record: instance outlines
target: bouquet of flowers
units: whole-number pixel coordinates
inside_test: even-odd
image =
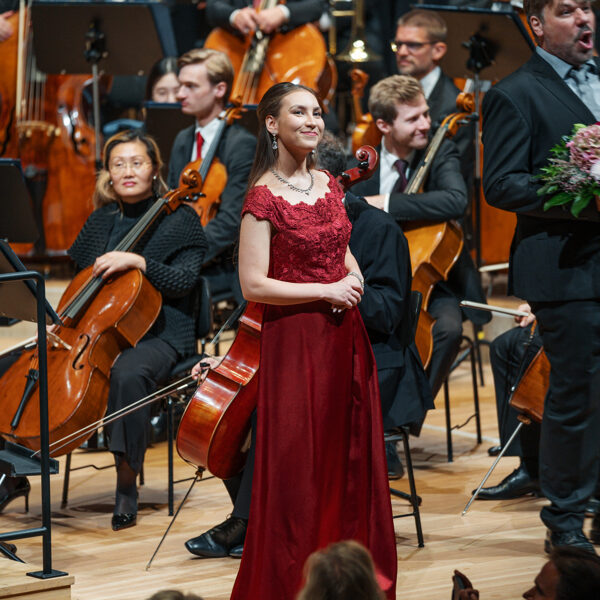
[[[541,169],[541,173],[537,177],[545,183],[537,192],[539,196],[546,195],[551,196],[544,204],[544,210],[561,205],[570,205],[570,211],[576,217],[580,216],[581,211],[600,196],[600,122],[592,125],[575,124],[571,136],[563,136],[561,141],[550,150],[552,156],[549,160],[549,164]]]

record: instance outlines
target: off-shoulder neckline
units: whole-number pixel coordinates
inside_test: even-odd
[[[265,184],[258,185],[251,189],[256,189],[265,188],[273,198],[280,199],[287,205],[291,207],[296,207],[300,206],[313,207],[317,205],[321,201],[323,201],[340,189],[335,187],[332,188],[332,183],[334,179],[333,175],[326,170],[320,169],[318,170],[327,174],[328,178],[327,186],[329,191],[326,192],[324,196],[319,196],[314,203],[308,203],[301,200],[296,203],[291,203],[283,196],[278,194],[274,194],[270,188]]]

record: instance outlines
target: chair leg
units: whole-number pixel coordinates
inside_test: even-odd
[[[407,470],[409,481],[411,500],[417,533],[418,543],[418,547],[424,547],[424,542],[419,507],[420,499],[417,495],[412,461],[409,444],[409,435],[408,428],[404,427],[402,428],[403,436],[402,436],[405,458],[407,465]]]
[[[480,416],[479,403],[477,379],[476,363],[475,348],[474,342],[471,348],[471,370],[473,391],[474,405],[475,419],[476,423],[477,439],[477,443],[481,445],[482,441],[481,427]]]
[[[453,462],[452,430],[451,423],[450,407],[449,396],[449,391],[448,378],[446,378],[444,382],[444,392],[445,412],[446,428],[447,450],[447,462]]]
[[[145,482],[144,473],[144,469],[143,462],[142,464],[139,475],[139,485],[142,486],[143,486]]]
[[[62,509],[66,508],[68,501],[68,496],[69,484],[71,465],[71,453],[68,453],[66,457],[65,472],[63,482],[63,488],[61,506]]]
[[[174,430],[173,407],[173,403],[171,398],[167,398],[167,420],[168,442],[168,512],[169,516],[173,516],[174,512],[174,489],[173,454]]]

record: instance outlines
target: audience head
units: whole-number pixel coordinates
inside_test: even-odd
[[[148,600],[203,600],[201,597],[191,593],[185,594],[179,591],[175,590],[162,590],[152,595]]]
[[[167,103],[177,103],[176,97],[179,87],[179,82],[177,76],[177,59],[173,57],[165,57],[154,64],[148,76],[146,88],[145,99],[156,102]]]
[[[234,76],[233,66],[227,55],[222,52],[206,48],[195,48],[182,55],[178,61],[180,87],[176,98],[182,105],[182,111],[186,114],[194,115],[199,123],[203,126],[219,114],[229,99]]]
[[[126,203],[134,203],[153,195],[158,196],[166,192],[167,188],[160,174],[163,164],[158,146],[153,138],[139,130],[128,130],[118,133],[109,138],[103,148],[103,166],[97,178],[93,201],[96,208],[111,202]]]
[[[315,163],[314,152],[322,136],[324,127],[319,100],[312,89],[303,85],[286,82],[282,82],[272,86],[264,95],[257,107],[258,131],[255,159],[249,178],[249,187],[253,186],[263,173],[277,164],[279,155],[285,151],[301,155],[306,153],[307,167],[312,168]],[[317,135],[304,135],[310,131]],[[273,148],[275,139],[277,148]]]
[[[545,50],[566,62],[577,67],[584,63],[592,57],[594,52],[595,17],[590,0],[524,0],[524,9],[533,32],[539,45]]]
[[[304,587],[298,596],[296,600],[384,600],[385,596],[377,583],[374,566],[371,556],[367,549],[356,541],[342,541],[331,545],[324,549],[313,553],[308,559],[305,565],[305,576],[306,582]]]
[[[447,51],[446,39],[447,29],[445,22],[438,14],[432,11],[415,9],[402,16],[398,21],[395,39],[392,43],[392,49],[395,53],[399,74],[412,76],[421,79],[433,70],[441,60]]]
[[[550,560],[544,565],[535,579],[535,585],[522,595],[527,600],[600,600],[600,558],[586,551],[576,548],[564,546],[555,548],[550,556]]]
[[[394,75],[381,80],[371,89],[369,97],[369,110],[376,125],[383,135],[385,144],[387,149],[394,152],[399,158],[404,158],[414,150],[424,149],[427,145],[431,121],[429,115],[429,109],[420,84],[415,78],[403,75]]]

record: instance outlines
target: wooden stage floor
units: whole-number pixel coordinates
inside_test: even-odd
[[[418,549],[413,518],[395,519],[399,570],[397,598],[407,600],[447,598],[450,594],[452,570],[457,567],[470,577],[485,599],[517,598],[527,589],[544,561],[543,540],[545,531],[537,515],[545,500],[529,498],[500,502],[476,502],[464,518],[460,514],[470,495],[491,463],[486,449],[496,442],[497,432],[491,373],[486,369],[486,387],[480,388],[484,442],[477,447],[472,422],[454,436],[455,461],[446,463],[443,407],[431,412],[420,438],[411,440],[418,492],[423,497],[422,514],[426,548]],[[184,542],[223,520],[231,509],[227,494],[220,480],[210,479],[197,484],[149,571],[145,566],[169,521],[166,504],[167,445],[163,443],[149,449],[145,465],[145,485],[140,488],[140,507],[137,527],[114,533],[110,528],[115,478],[113,468],[101,471],[86,469],[73,472],[71,478],[69,507],[60,510],[62,474],[52,477],[53,518],[53,566],[75,577],[71,598],[78,600],[143,600],[159,589],[174,588],[198,594],[209,600],[227,599],[230,593],[239,563],[233,559],[198,559],[186,552]],[[0,531],[36,526],[40,513],[39,480],[33,479],[29,514],[24,513],[23,499],[15,500],[0,516]],[[454,422],[464,422],[472,405],[469,368],[462,366],[451,377],[451,398]],[[28,563],[41,565],[41,538],[17,540],[18,554]],[[73,456],[73,467],[85,464],[112,465],[110,453],[77,451]],[[495,483],[514,468],[516,459],[505,458],[490,481]],[[175,466],[176,479],[191,477],[194,470],[177,458]],[[176,485],[176,502],[181,500],[189,484]],[[282,474],[282,485],[293,485],[294,473]],[[393,499],[394,513],[403,512],[406,503]],[[408,489],[407,480],[397,482],[397,488]],[[441,395],[437,400],[438,406],[444,407]]]

